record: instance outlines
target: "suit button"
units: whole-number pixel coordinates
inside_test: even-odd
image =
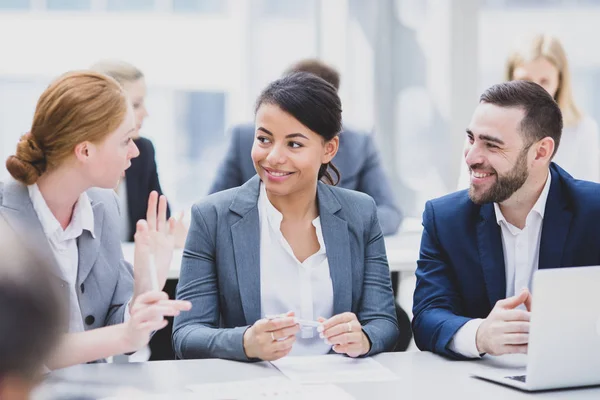
[[[88,315],[85,319],[85,323],[88,325],[92,325],[95,321],[95,320],[94,316],[90,315]]]
[[[80,286],[81,291],[82,295],[85,291],[85,288],[83,282]]]

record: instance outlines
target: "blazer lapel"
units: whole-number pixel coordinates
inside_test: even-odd
[[[78,248],[78,266],[77,285],[78,287],[84,282],[98,258],[104,219],[104,205],[100,202],[92,202],[92,208],[94,216],[94,237],[89,231],[84,230],[81,235],[77,240]]]
[[[497,222],[495,215],[494,207],[492,203],[482,205],[480,213],[481,219],[477,227],[479,254],[489,301],[492,308],[498,300],[505,298],[506,292],[505,262],[502,245],[501,229]]]
[[[51,266],[50,271],[61,280],[65,281],[61,270],[51,249],[47,238],[29,196],[27,186],[13,180],[9,180],[5,183],[2,204],[0,211],[4,216],[7,222],[24,244],[28,247],[35,246],[36,255],[43,260],[47,260]]]
[[[557,172],[551,168],[551,181],[544,214],[540,244],[539,263],[539,269],[563,267],[562,260],[564,248],[571,224],[572,216],[572,212],[568,208],[568,202],[562,192],[560,179]]]
[[[318,183],[318,193],[319,211],[321,222],[321,227],[327,253],[327,257],[332,281],[334,297],[334,315],[336,315],[352,309],[352,279],[350,242],[348,232],[348,226],[346,221],[335,215],[341,208],[340,204],[333,194],[328,186],[320,182]]]
[[[242,218],[231,226],[231,230],[238,283],[242,305],[247,324],[251,324],[261,318],[260,255],[260,224],[257,204],[258,199],[260,179],[256,176],[241,186],[230,207],[230,210]]]

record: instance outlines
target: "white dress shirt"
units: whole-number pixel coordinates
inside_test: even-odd
[[[538,269],[540,244],[544,213],[551,182],[551,175],[549,172],[545,185],[538,199],[527,216],[525,226],[522,230],[509,223],[503,215],[498,204],[494,203],[495,214],[497,222],[501,229],[501,233],[504,256],[506,284],[506,298],[511,297],[520,292],[522,288],[528,288],[531,292],[531,285],[534,272]],[[464,356],[473,358],[480,357],[476,344],[476,333],[483,319],[472,319],[460,328],[449,343],[449,349]],[[524,305],[518,307],[524,309]]]
[[[258,206],[260,225],[260,273],[261,295],[261,317],[286,313],[293,310],[298,318],[310,320],[315,320],[319,317],[330,318],[333,314],[333,289],[325,246],[319,216],[311,222],[315,228],[320,247],[318,251],[302,262],[297,259],[291,247],[283,235],[280,228],[283,216],[269,201],[263,184],[261,183]],[[297,335],[297,339],[289,355],[310,355],[327,354],[332,347],[324,343],[315,328],[305,327]]]
[[[94,236],[94,216],[90,201],[85,192],[81,194],[75,206],[71,220],[67,228],[63,230],[60,224],[48,207],[37,185],[33,184],[28,186],[29,195],[36,213],[46,236],[51,249],[61,270],[64,279],[69,287],[69,333],[85,331],[76,289],[78,269],[78,254],[77,238],[86,230]]]
[[[600,182],[600,136],[596,122],[590,117],[584,116],[576,125],[564,127],[562,133],[558,149],[553,161],[566,171],[576,179],[586,180],[594,182]],[[458,190],[467,189],[470,184],[470,174],[463,155],[462,154],[460,173],[458,186]]]

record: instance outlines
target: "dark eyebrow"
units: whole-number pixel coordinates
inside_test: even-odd
[[[309,140],[309,138],[304,135],[300,133],[294,133],[286,135],[286,138],[293,138],[300,137]],[[257,130],[259,130],[271,136],[275,136],[272,133],[265,128],[263,127],[258,127]]]
[[[502,140],[496,137],[486,134],[480,134],[476,136],[481,140],[484,140],[489,142],[493,142],[502,145],[506,144],[502,141]],[[471,136],[475,137],[475,135],[470,129],[466,129],[467,134],[471,135]]]

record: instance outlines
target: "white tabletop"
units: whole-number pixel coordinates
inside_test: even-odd
[[[401,399],[405,400],[456,399],[464,400],[477,399],[495,400],[516,399],[563,399],[567,400],[590,399],[600,399],[600,387],[547,392],[531,394],[470,377],[470,373],[480,368],[511,368],[524,365],[525,357],[484,358],[480,361],[451,361],[431,353],[421,352],[409,352],[407,353],[384,353],[373,358],[397,375],[397,380],[385,382],[360,382],[339,384],[339,386],[357,399]],[[184,391],[186,385],[193,384],[244,380],[283,375],[269,363],[246,363],[213,359],[206,360],[163,361],[134,364],[95,364],[81,365],[52,373],[46,386],[42,387],[41,392],[47,392],[60,381],[85,382],[81,387],[88,395],[93,388],[101,390],[101,394],[107,396],[114,392],[117,385],[128,385],[155,393],[179,391]]]
[[[421,229],[420,220],[407,218],[403,223],[398,234],[384,237],[390,271],[407,272],[414,272],[416,269],[416,262],[418,258],[421,235]],[[175,249],[168,277],[170,279],[178,279],[183,253],[183,249]],[[123,243],[122,247],[125,260],[133,264],[134,248],[134,243]]]

